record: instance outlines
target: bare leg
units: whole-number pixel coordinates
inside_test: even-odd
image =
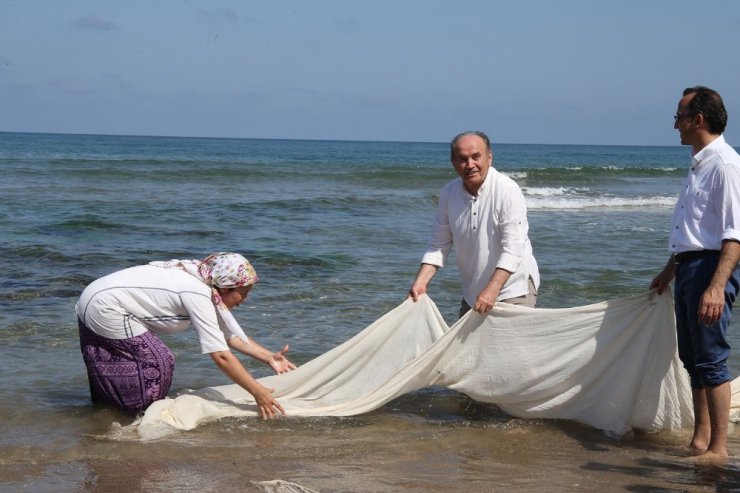
[[[707,394],[706,389],[692,389],[692,393],[695,419],[694,432],[692,439],[689,446],[697,455],[706,452],[710,441],[711,430],[709,410],[707,400]]]
[[[727,439],[729,423],[729,414],[731,399],[731,386],[730,382],[726,382],[717,386],[705,389],[709,418],[711,425],[711,430],[709,443],[706,451],[701,458],[705,460],[723,460],[728,457],[727,446]]]

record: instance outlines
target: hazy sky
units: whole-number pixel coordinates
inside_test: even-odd
[[[0,0],[0,131],[316,139],[446,141],[461,130],[481,129],[497,143],[623,144],[678,145],[672,117],[683,88],[700,83],[722,93],[730,116],[726,139],[737,147],[740,143],[740,3],[734,0],[700,2],[680,0],[483,0],[479,1],[403,0],[263,0],[160,1],[66,0]]]

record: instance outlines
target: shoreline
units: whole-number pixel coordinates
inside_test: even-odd
[[[398,398],[377,411],[352,418],[285,419],[268,422],[255,419],[225,419],[170,438],[147,443],[113,441],[98,435],[82,434],[76,444],[52,450],[1,446],[0,491],[103,491],[113,493],[128,491],[260,491],[287,492],[311,490],[321,492],[452,491],[465,484],[465,491],[489,491],[496,488],[525,491],[652,491],[661,490],[704,491],[708,487],[740,488],[740,458],[732,457],[726,466],[698,466],[681,455],[690,436],[686,430],[653,434],[639,433],[617,440],[595,429],[569,421],[516,419],[508,416],[494,406],[477,403],[460,394],[441,396],[430,394]],[[730,435],[730,450],[740,451],[740,429],[732,425]]]

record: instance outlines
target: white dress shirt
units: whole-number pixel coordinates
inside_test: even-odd
[[[701,250],[720,250],[723,240],[731,239],[740,240],[740,155],[720,136],[692,157],[692,165],[687,178],[685,186],[678,198],[673,214],[671,230],[669,238],[669,252],[674,253]]]
[[[445,185],[441,193],[433,230],[422,262],[443,268],[453,243],[465,301],[472,307],[497,267],[509,271],[511,276],[499,293],[497,300],[512,298],[528,294],[528,280],[531,276],[536,289],[540,282],[539,272],[528,235],[527,211],[524,197],[518,185],[511,179],[491,167],[476,197],[472,195],[464,188],[461,177],[453,180]]]

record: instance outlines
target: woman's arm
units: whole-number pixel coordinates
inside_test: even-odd
[[[229,351],[218,351],[210,354],[211,358],[221,371],[237,384],[246,390],[254,397],[257,404],[260,416],[264,419],[276,417],[278,411],[284,415],[286,414],[282,406],[273,398],[272,394],[274,390],[261,385],[257,380],[252,377],[235,355]]]
[[[282,350],[275,352],[269,350],[259,344],[251,337],[248,343],[239,337],[233,337],[226,342],[231,348],[243,354],[256,359],[271,366],[276,373],[284,373],[295,369],[296,365],[289,361],[285,355],[290,347],[286,344]]]

